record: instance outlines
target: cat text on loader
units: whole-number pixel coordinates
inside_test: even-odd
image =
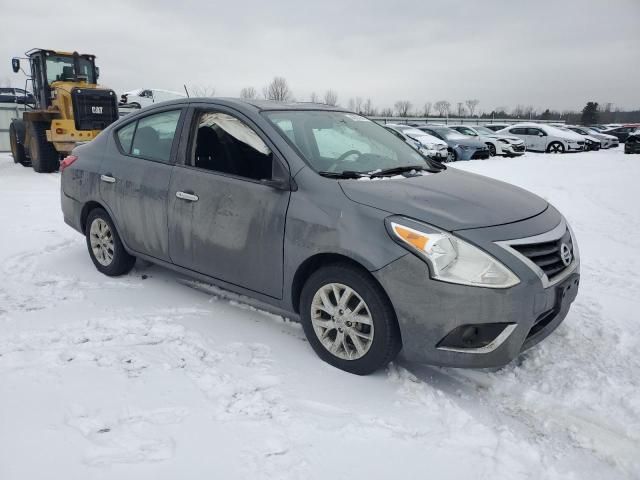
[[[58,169],[60,159],[69,153],[77,143],[89,141],[96,137],[101,131],[118,118],[117,98],[115,92],[97,85],[99,70],[95,65],[95,57],[90,55],[39,49],[32,49],[25,54],[30,66],[27,82],[31,80],[33,92],[36,101],[34,109],[25,109],[21,118],[13,119],[10,128],[10,141],[14,161],[26,166],[31,165],[36,172],[52,172]],[[20,58],[12,58],[12,68],[15,73],[21,70]]]

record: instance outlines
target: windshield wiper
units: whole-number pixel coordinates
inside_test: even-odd
[[[406,172],[427,170],[425,166],[419,165],[414,165],[412,166],[406,166],[394,167],[375,171],[369,172],[369,176],[374,177],[385,176],[399,174]]]
[[[370,177],[370,174],[365,172],[361,172],[349,170],[344,170],[346,171],[339,172],[323,171],[319,171],[318,174],[324,177],[330,178],[351,179],[355,179],[365,177]]]

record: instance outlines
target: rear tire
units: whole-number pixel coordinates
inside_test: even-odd
[[[29,144],[29,152],[31,160],[31,164],[34,170],[39,173],[48,173],[55,172],[59,167],[59,154],[52,143],[47,140],[46,135],[47,124],[36,122],[31,123],[31,134]]]
[[[26,156],[25,150],[23,144],[19,143],[18,138],[18,134],[15,125],[11,123],[9,131],[10,136],[10,140],[11,150],[13,158],[14,163],[19,163],[25,166],[29,166],[30,164]]]
[[[95,208],[88,215],[85,228],[86,241],[90,256],[96,268],[102,273],[108,276],[119,276],[128,273],[132,269],[136,262],[136,258],[128,253],[125,249],[111,219],[105,210],[101,208]]]
[[[554,154],[561,153],[565,153],[565,149],[564,145],[560,142],[554,141],[549,144],[547,148],[547,153],[556,153]]]
[[[401,347],[401,340],[395,312],[385,292],[367,272],[346,264],[334,264],[319,269],[308,278],[302,290],[300,300],[301,319],[305,334],[314,351],[321,359],[335,367],[354,374],[367,375],[385,366],[395,358]]]

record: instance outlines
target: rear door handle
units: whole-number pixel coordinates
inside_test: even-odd
[[[116,181],[116,179],[112,176],[108,174],[104,174],[100,176],[101,181],[108,183],[115,183]]]
[[[180,199],[192,202],[195,202],[199,200],[199,198],[197,195],[190,193],[179,191],[176,192],[176,197]]]

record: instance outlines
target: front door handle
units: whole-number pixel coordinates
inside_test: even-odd
[[[180,199],[192,202],[195,202],[199,200],[199,198],[197,195],[190,193],[179,191],[176,192],[176,197]]]
[[[116,179],[112,176],[109,174],[104,174],[100,176],[101,181],[108,183],[115,183],[116,181]]]

